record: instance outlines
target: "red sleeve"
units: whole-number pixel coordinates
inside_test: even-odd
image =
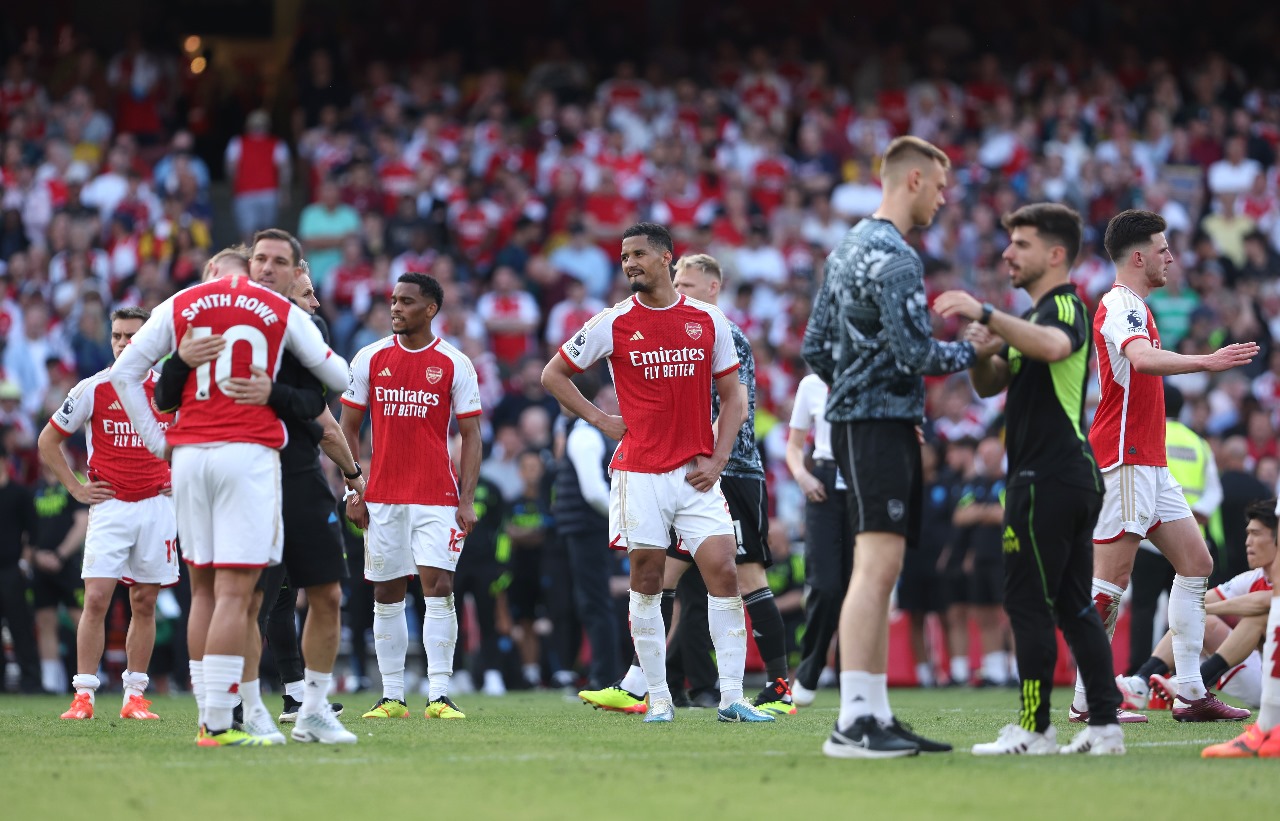
[[[562,347],[556,350],[561,357],[575,373],[581,373],[584,371],[576,365],[564,351]]]

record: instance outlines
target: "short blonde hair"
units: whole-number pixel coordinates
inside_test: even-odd
[[[721,268],[717,260],[708,253],[681,256],[674,265],[675,274],[686,267],[695,266],[700,268],[705,273],[712,276],[716,279],[722,281],[723,277]]]
[[[931,143],[918,137],[907,135],[893,139],[886,148],[881,159],[881,176],[892,173],[906,162],[917,162],[923,159],[937,162],[946,170],[950,170],[951,162],[946,153]]]
[[[238,260],[247,273],[249,269],[250,249],[246,246],[242,244],[226,248],[216,253],[206,264],[202,272],[201,281],[206,282],[211,279],[219,264],[225,261]]]

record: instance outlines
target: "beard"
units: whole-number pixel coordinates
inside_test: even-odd
[[[649,284],[638,278],[629,279],[629,286],[632,293],[647,293],[651,292],[652,288]]]
[[[1024,267],[1018,270],[1013,278],[1012,282],[1013,286],[1024,290],[1035,284],[1045,273],[1047,269],[1043,268],[1037,270]]]

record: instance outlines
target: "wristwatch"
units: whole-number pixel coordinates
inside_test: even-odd
[[[348,480],[354,480],[363,476],[361,464],[356,460],[352,460],[355,466],[355,472],[350,474],[343,472],[344,477]]]
[[[978,321],[983,325],[988,325],[991,318],[995,310],[994,306],[989,302],[985,302],[981,304],[982,314]]]

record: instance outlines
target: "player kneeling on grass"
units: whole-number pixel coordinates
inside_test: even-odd
[[[104,649],[104,622],[118,581],[130,587],[131,618],[126,639],[127,669],[123,675],[124,701],[120,714],[123,719],[157,719],[143,695],[149,682],[147,671],[155,641],[155,605],[160,588],[179,582],[175,516],[171,497],[169,465],[149,453],[134,430],[116,392],[108,380],[108,369],[79,382],[47,423],[38,440],[40,458],[77,500],[90,506],[82,572],[85,585],[84,606],[77,631],[77,673],[71,682],[77,694],[62,719],[93,719],[96,691],[101,684],[97,674]],[[143,308],[122,308],[112,313],[111,336],[113,354],[117,359],[150,314]],[[73,471],[60,446],[80,427],[86,427],[90,481],[83,484]],[[149,399],[154,390],[155,373],[148,375],[144,388]],[[157,423],[166,428],[172,420],[172,415],[154,413]]]
[[[1203,758],[1248,758],[1253,757],[1280,758],[1280,696],[1280,597],[1273,586],[1267,620],[1262,657],[1262,682],[1258,720],[1235,739],[1205,748],[1202,752]],[[1280,571],[1280,552],[1277,553],[1270,566],[1270,576],[1273,580]],[[1280,502],[1275,511],[1280,516]]]
[[[1205,599],[1207,615],[1201,676],[1207,685],[1216,682],[1218,689],[1256,708],[1261,702],[1262,664],[1260,655],[1273,583],[1270,569],[1277,556],[1275,499],[1251,504],[1246,510],[1246,551],[1250,569],[1208,592]],[[1117,683],[1129,709],[1169,709],[1177,689],[1169,677],[1173,663],[1172,635],[1169,631],[1160,641],[1150,657],[1133,676],[1118,676]],[[1243,720],[1251,714],[1246,709],[1226,708],[1236,714],[1234,720]]]

